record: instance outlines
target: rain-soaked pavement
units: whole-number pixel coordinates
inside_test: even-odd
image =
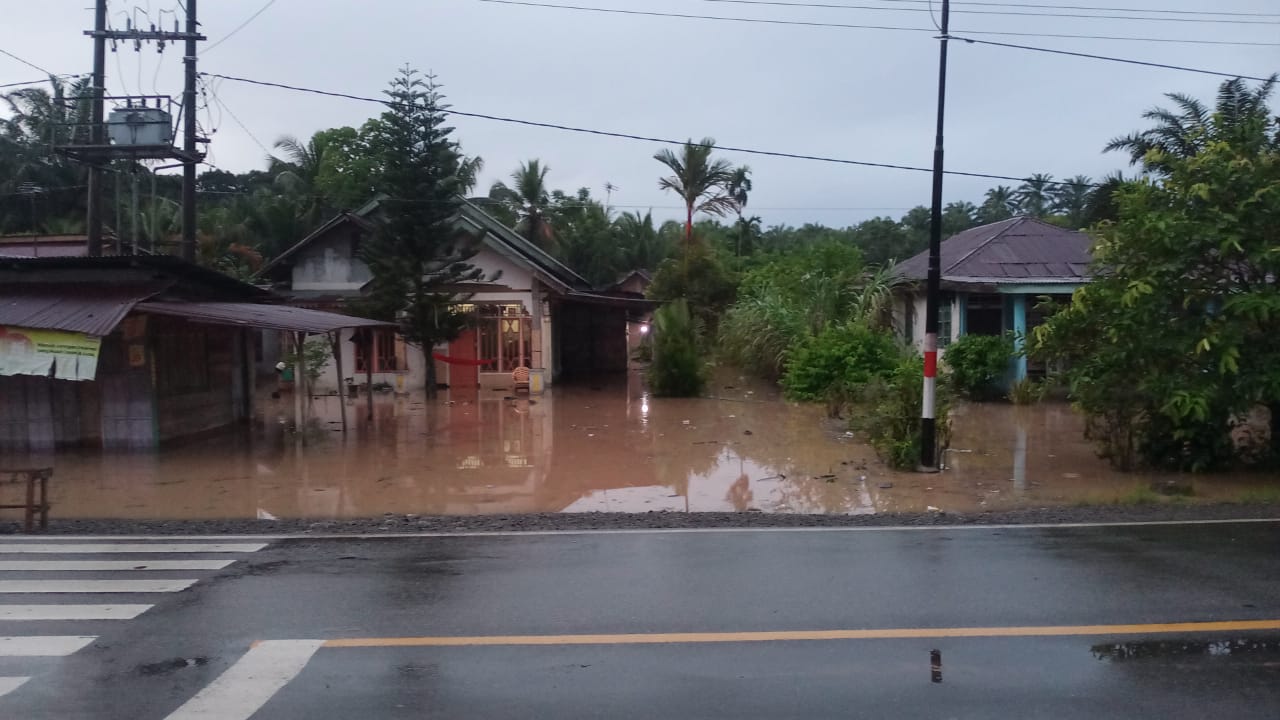
[[[638,373],[597,385],[564,385],[532,398],[491,391],[445,392],[433,403],[418,395],[375,394],[372,421],[366,421],[367,397],[348,400],[349,433],[342,433],[338,398],[315,398],[305,435],[294,433],[294,398],[262,398],[254,427],[148,453],[59,452],[48,458],[0,457],[0,467],[53,464],[52,500],[57,518],[190,519],[353,518],[385,514],[463,515],[541,512],[745,511],[844,514],[925,511],[929,506],[957,512],[1106,501],[1162,478],[1112,472],[1082,437],[1080,420],[1065,403],[1015,407],[1004,404],[964,405],[957,410],[953,443],[940,476],[892,472],[877,461],[873,450],[825,416],[821,406],[785,403],[772,387],[723,373],[712,387],[713,399],[650,398]],[[1198,478],[1194,490],[1201,499],[1232,499],[1263,481],[1259,477]]]
[[[1280,710],[1280,521],[1247,523],[1081,528],[933,528],[603,533],[289,540],[201,553],[201,539],[186,539],[181,553],[159,554],[166,541],[127,540],[140,567],[162,558],[225,556],[240,562],[212,574],[154,570],[92,573],[96,576],[187,577],[198,582],[174,594],[117,594],[118,603],[157,603],[135,620],[0,622],[5,637],[0,644],[0,717],[34,720],[267,720],[458,718],[1040,718],[1058,720],[1210,717],[1275,720]],[[0,541],[0,555],[44,559],[29,546],[76,543],[80,558],[111,557],[121,546],[12,538]],[[72,633],[88,646],[68,657],[15,657],[20,651],[61,646]],[[6,696],[3,681],[15,675],[30,677]],[[100,596],[71,594],[76,610]],[[14,602],[55,601],[28,595],[10,595]],[[5,563],[0,581],[21,575]]]

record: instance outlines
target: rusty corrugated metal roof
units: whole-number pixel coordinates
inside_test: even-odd
[[[193,322],[312,333],[326,333],[341,329],[359,327],[394,327],[390,323],[334,313],[283,305],[268,305],[249,303],[211,302],[141,302],[136,307],[137,311],[185,318]]]
[[[53,288],[46,286],[22,286],[5,288],[0,297],[0,325],[78,332],[102,337],[110,333],[137,303],[164,290],[166,284],[105,286],[101,285],[78,285]]]
[[[1091,259],[1092,239],[1083,232],[1065,229],[1030,217],[1017,217],[969,229],[946,239],[941,246],[942,279],[953,281],[980,279],[985,282],[1086,282],[1090,279],[1088,268]],[[895,266],[895,274],[914,281],[927,279],[928,255],[925,251]]]

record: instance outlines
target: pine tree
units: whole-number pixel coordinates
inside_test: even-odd
[[[433,75],[423,76],[406,66],[390,84],[388,107],[378,122],[372,140],[381,160],[381,199],[377,230],[360,251],[373,276],[367,290],[372,313],[398,322],[406,340],[421,347],[425,359],[427,396],[435,396],[437,382],[432,352],[436,345],[456,339],[467,326],[467,317],[454,311],[454,305],[469,299],[452,291],[457,284],[485,280],[483,271],[467,262],[478,250],[480,238],[459,229],[454,222],[462,202],[461,156],[457,144],[450,139],[453,128],[444,125],[447,107]]]

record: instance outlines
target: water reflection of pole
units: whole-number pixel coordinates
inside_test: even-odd
[[[305,332],[295,332],[293,336],[295,360],[294,367],[295,429],[299,441],[305,445],[305,428],[303,399],[302,394],[305,388],[305,372],[303,356],[303,347],[305,339]]]
[[[337,385],[342,431],[345,438],[348,429],[346,406],[346,398],[344,394],[345,377],[344,377],[340,339],[342,330],[338,329],[328,336],[336,366],[337,378]]]
[[[1015,435],[1015,443],[1013,463],[1013,483],[1015,494],[1020,495],[1024,494],[1026,490],[1027,430],[1021,417],[1016,420]]]

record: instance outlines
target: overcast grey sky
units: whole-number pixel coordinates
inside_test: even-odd
[[[660,137],[714,137],[724,145],[927,167],[931,164],[938,44],[928,32],[790,26],[610,14],[454,0],[280,0],[216,49],[202,49],[201,70],[376,97],[403,64],[436,72],[452,105],[459,110]],[[1036,172],[1099,177],[1126,164],[1123,157],[1099,152],[1109,137],[1146,126],[1139,114],[1171,90],[1211,100],[1221,77],[952,42],[947,103],[947,168],[1020,176]],[[660,217],[676,217],[678,200],[657,190],[656,144],[456,117],[456,139],[487,163],[480,191],[531,157],[550,165],[550,184],[569,191],[585,185],[602,198],[606,181],[618,187],[611,198],[616,209],[653,208]],[[768,223],[846,225],[881,213],[894,216],[929,199],[929,174],[730,154],[754,170],[750,210]],[[264,166],[263,149],[285,133],[305,138],[319,128],[358,124],[380,111],[377,105],[213,80],[225,113],[215,106],[199,120],[213,133],[210,161],[222,169],[240,171]],[[1039,4],[1271,13],[1248,24],[1056,18],[967,14],[962,3],[954,8],[951,32],[995,31],[1280,42],[1280,5],[1271,0],[1004,0]],[[55,73],[85,72],[91,67],[91,0],[0,0],[0,47]],[[833,23],[931,27],[926,5],[898,0],[818,0],[828,3],[889,7],[896,11],[784,7],[689,0],[545,0],[582,6]],[[1280,48],[1029,37],[980,36],[989,39],[1261,76],[1280,70]],[[180,51],[122,48],[107,59],[110,92],[181,93]],[[199,6],[208,48],[266,4],[265,0],[204,0]],[[112,23],[120,27],[136,7],[170,25],[179,0],[111,0]],[[949,176],[945,199],[978,201],[993,181]],[[39,79],[41,73],[0,55],[0,83]]]

